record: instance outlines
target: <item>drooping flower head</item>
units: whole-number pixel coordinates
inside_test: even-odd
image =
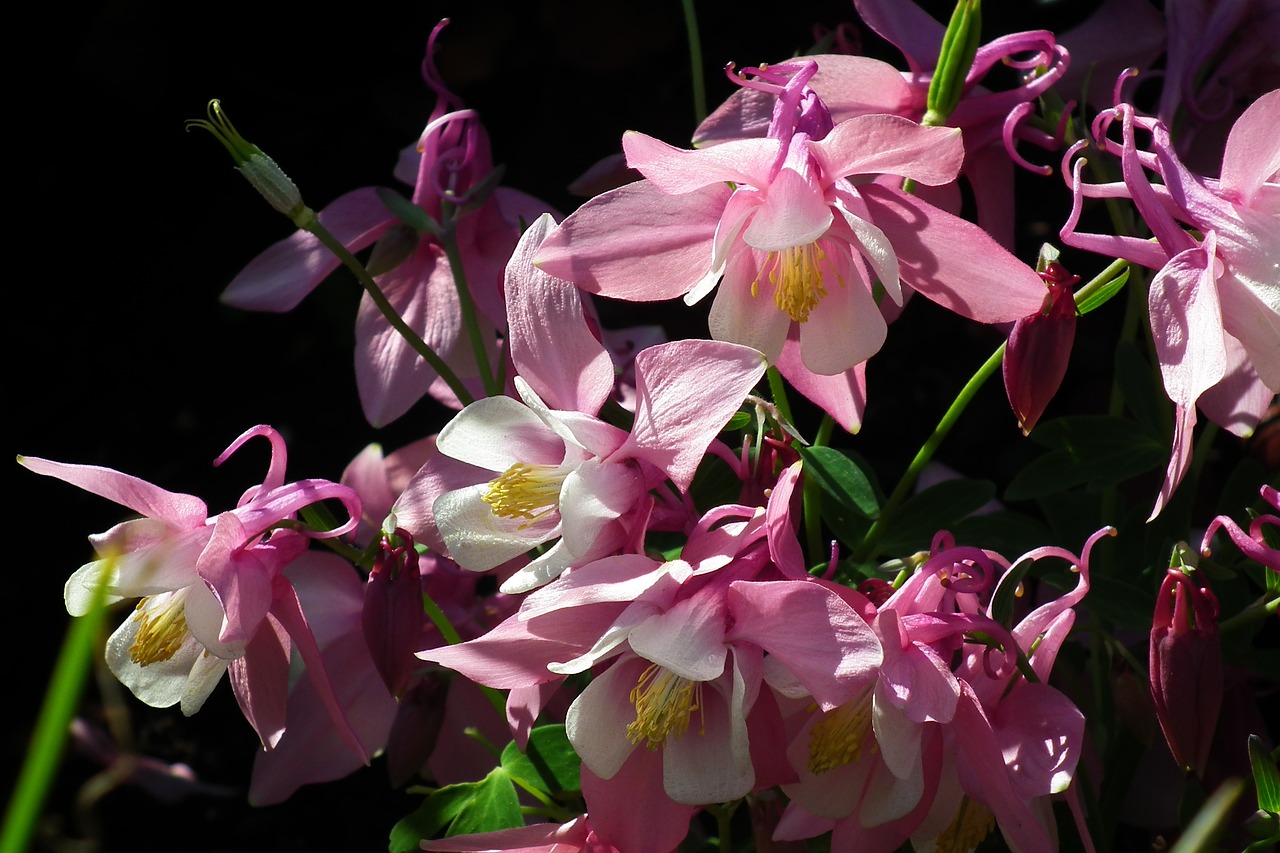
[[[218,465],[251,438],[262,435],[272,443],[272,459],[263,483],[248,490],[234,509],[209,517],[204,502],[194,496],[172,493],[130,475],[95,466],[65,464],[28,456],[18,460],[35,473],[55,477],[114,501],[144,515],[90,538],[100,558],[78,569],[66,582],[65,601],[71,615],[86,614],[99,585],[106,585],[106,602],[140,597],[136,610],[109,638],[106,653],[109,668],[139,699],[158,708],[179,704],[187,716],[199,710],[224,673],[230,670],[236,698],[267,749],[283,735],[290,654],[292,647],[302,656],[320,701],[332,716],[340,735],[362,760],[368,757],[337,703],[311,628],[285,569],[299,561],[342,561],[334,555],[308,554],[309,539],[341,536],[356,528],[361,506],[354,491],[323,479],[286,483],[284,439],[269,426],[247,429],[216,461]],[[348,519],[331,531],[301,529],[294,517],[305,506],[332,499],[342,502]]]

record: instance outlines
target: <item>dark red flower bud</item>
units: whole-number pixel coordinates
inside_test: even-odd
[[[1010,334],[1003,362],[1003,374],[1008,398],[1024,435],[1029,434],[1060,386],[1064,376],[1072,347],[1076,324],[1076,310],[1072,288],[1080,277],[1071,275],[1057,263],[1049,263],[1041,275],[1049,291],[1039,312],[1016,321]]]
[[[398,698],[402,697],[419,662],[414,653],[419,648],[424,613],[418,554],[410,535],[401,529],[396,529],[394,537],[385,536],[366,585],[362,621],[362,629],[374,663],[389,691]]]
[[[1150,638],[1149,659],[1149,681],[1158,720],[1176,763],[1187,772],[1203,773],[1221,708],[1224,678],[1217,623],[1218,603],[1207,584],[1198,586],[1189,574],[1176,567],[1168,570],[1158,595]]]

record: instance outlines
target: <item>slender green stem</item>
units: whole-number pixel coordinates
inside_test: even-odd
[[[695,9],[693,0],[682,0],[682,4],[689,45],[690,61],[695,118],[695,123],[701,123],[708,115],[706,91],[701,44]]]
[[[771,366],[766,369],[766,375],[770,390],[772,401],[779,415],[788,422],[794,424],[792,412],[786,392],[784,383],[780,373],[776,367]]]
[[[466,405],[474,400],[470,392],[453,371],[415,331],[407,325],[365,268],[352,253],[321,224],[315,214],[309,209],[295,220],[300,227],[316,236],[352,273],[390,324],[437,373],[446,382],[462,404]]]
[[[442,234],[440,239],[448,260],[457,290],[462,317],[487,396],[499,396],[503,391],[490,365],[487,345],[492,343],[486,341],[478,322],[475,305],[468,286],[462,257],[457,244],[455,232],[451,229]]]
[[[897,509],[910,493],[922,471],[981,387],[1000,366],[1007,346],[1003,342],[970,379],[961,390],[929,437],[922,446],[882,508],[879,516],[873,524],[860,546],[853,554],[854,561],[865,560],[872,556],[875,548],[896,513]]]
[[[0,850],[4,853],[20,853],[31,846],[33,833],[59,765],[64,746],[96,651],[99,647],[98,639],[105,616],[106,582],[100,582],[95,589],[92,602],[86,615],[72,619],[54,669],[32,737],[0,830]],[[103,577],[111,576],[112,568]]]
[[[1249,628],[1257,623],[1274,616],[1280,608],[1280,597],[1268,598],[1264,595],[1231,617],[1218,623],[1218,631],[1220,635],[1226,635],[1238,630]]]

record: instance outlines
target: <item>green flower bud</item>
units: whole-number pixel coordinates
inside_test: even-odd
[[[307,210],[297,186],[270,157],[240,135],[221,108],[220,101],[213,99],[208,104],[208,119],[193,119],[186,122],[186,129],[197,127],[208,131],[226,148],[236,163],[236,167],[273,208],[296,221]]]

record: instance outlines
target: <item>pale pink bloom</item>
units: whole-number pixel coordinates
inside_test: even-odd
[[[406,491],[395,509],[401,524],[430,543],[434,527],[452,559],[474,572],[492,569],[546,543],[555,543],[502,584],[504,593],[526,592],[551,580],[567,569],[612,554],[641,536],[652,504],[646,493],[667,478],[685,493],[706,448],[762,375],[766,365],[758,351],[728,343],[686,340],[652,346],[634,357],[637,410],[629,433],[596,417],[615,387],[613,362],[585,319],[579,290],[534,268],[529,260],[553,224],[543,216],[525,232],[507,270],[507,292],[511,358],[519,375],[513,380],[520,400],[494,396],[469,405],[440,432],[435,445],[439,454],[465,466],[453,474],[429,461]]]
[[[939,303],[981,322],[1012,321],[1037,309],[1044,291],[1033,271],[1002,250],[980,229],[896,189],[861,181],[881,174],[908,177],[928,186],[953,181],[964,154],[957,130],[925,127],[894,115],[860,115],[834,125],[808,83],[817,66],[810,63],[786,69],[781,83],[769,82],[780,104],[766,138],[733,140],[701,150],[681,150],[634,131],[623,136],[626,159],[648,179],[599,195],[570,216],[542,245],[535,262],[548,272],[594,293],[631,300],[701,299],[720,283],[709,315],[712,337],[756,347],[778,366],[849,383],[848,373],[879,350],[888,328],[871,290],[877,279],[892,302],[902,303],[901,281]],[[794,360],[785,356],[789,338],[798,351]]]
[[[285,483],[285,449],[281,436],[268,426],[248,429],[214,462],[218,465],[250,438],[263,435],[272,442],[272,461],[262,484],[247,491],[235,509],[209,517],[204,502],[192,495],[178,494],[111,469],[22,457],[18,460],[31,471],[63,480],[144,515],[91,538],[99,558],[81,567],[67,581],[64,598],[70,615],[85,615],[100,585],[106,584],[106,603],[141,597],[135,611],[109,638],[105,655],[110,669],[139,699],[157,708],[179,704],[185,715],[198,711],[223,675],[228,671],[239,706],[267,749],[275,745],[283,733],[291,649],[300,653],[318,696],[347,744],[363,761],[368,757],[337,703],[308,618],[286,568],[300,559],[308,566],[325,557],[307,554],[309,539],[341,536],[355,528],[360,514],[359,500],[349,488],[322,479]],[[341,501],[350,518],[334,530],[302,533],[277,527],[304,507],[330,499]]]
[[[1250,434],[1280,386],[1280,135],[1274,133],[1274,116],[1280,109],[1280,89],[1261,97],[1243,113],[1232,130],[1223,156],[1221,176],[1217,181],[1192,175],[1174,153],[1167,129],[1159,121],[1138,115],[1131,105],[1121,104],[1099,118],[1094,135],[1106,149],[1119,148],[1124,184],[1088,185],[1081,180],[1082,160],[1077,160],[1073,171],[1074,205],[1060,235],[1066,244],[1127,259],[1157,270],[1147,294],[1152,333],[1166,391],[1176,408],[1173,454],[1151,517],[1163,509],[1188,468],[1198,407],[1213,421],[1243,438]],[[1112,235],[1082,234],[1075,230],[1085,197],[1131,197],[1157,242]],[[1118,145],[1105,139],[1106,126],[1116,119],[1121,123],[1122,141]],[[1138,149],[1135,132],[1140,128],[1151,133],[1152,152]],[[1184,223],[1201,232],[1200,240],[1184,228]],[[1152,184],[1148,170],[1158,175],[1162,183]]]
[[[476,209],[465,211],[450,225],[455,209],[465,206],[493,171],[488,135],[473,111],[462,109],[461,101],[444,87],[433,60],[436,39],[446,21],[433,28],[422,67],[424,79],[438,99],[421,138],[402,158],[396,176],[415,186],[410,201],[435,221],[454,230],[469,289],[489,337],[506,323],[500,286],[502,271],[522,226],[547,210],[546,205],[523,193],[503,187],[494,188]],[[370,263],[377,282],[396,312],[443,359],[464,378],[476,376],[474,357],[464,334],[454,273],[438,239],[410,231],[379,197],[380,189],[366,186],[337,198],[318,213],[320,221],[349,251],[356,252],[383,240]],[[458,408],[452,392],[364,294],[356,318],[356,377],[362,408],[371,424],[381,427],[401,416],[426,393]],[[264,251],[239,273],[223,294],[223,301],[235,307],[264,311],[290,311],[341,263],[312,233],[301,230]],[[393,268],[379,270],[389,259]]]

